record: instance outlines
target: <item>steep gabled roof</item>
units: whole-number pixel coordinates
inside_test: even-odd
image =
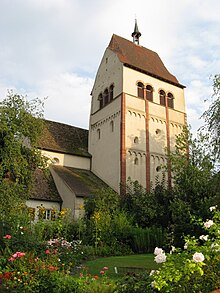
[[[38,142],[38,146],[40,149],[58,152],[63,153],[90,157],[88,150],[88,130],[72,126],[65,124],[47,120],[45,120],[45,126],[42,134]]]
[[[74,192],[77,197],[87,197],[97,192],[97,190],[108,187],[105,183],[91,172],[92,171],[62,166],[58,165],[51,165],[51,167],[59,176],[73,192]]]
[[[155,77],[183,88],[185,87],[178,82],[177,78],[168,71],[157,53],[146,48],[135,44],[132,42],[114,34],[113,35],[108,47],[110,49],[117,54],[118,58],[124,65],[132,68],[139,71],[144,72],[144,73]]]

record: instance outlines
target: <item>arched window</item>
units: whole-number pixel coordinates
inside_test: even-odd
[[[114,100],[113,99],[114,87],[114,85],[111,85],[109,89],[109,93],[110,101]]]
[[[160,104],[165,106],[166,104],[165,96],[166,98],[166,96],[164,91],[162,90],[160,90],[159,94],[160,100]]]
[[[168,100],[168,107],[170,108],[174,108],[174,98],[172,94],[170,93],[169,92],[167,96]]]
[[[100,105],[100,109],[103,108],[104,105],[103,96],[101,93],[98,98]]]
[[[137,135],[134,139],[134,143],[137,144],[138,142],[139,141]]]
[[[97,134],[99,140],[101,137],[101,130],[99,129],[97,129]]]
[[[110,128],[111,132],[114,132],[114,121],[111,121],[110,124]]]
[[[134,164],[137,165],[138,165],[138,158],[135,158],[134,160]]]
[[[146,97],[148,101],[153,101],[153,90],[152,86],[148,85],[146,87]]]
[[[139,82],[138,81],[137,88],[137,96],[141,98],[144,98],[144,87],[143,83]]]
[[[107,105],[109,101],[109,93],[108,89],[105,89],[104,94],[104,105]]]

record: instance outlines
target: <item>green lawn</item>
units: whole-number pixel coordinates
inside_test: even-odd
[[[153,269],[158,269],[159,265],[154,261],[154,255],[152,254],[139,254],[139,255],[117,256],[108,257],[100,258],[86,262],[84,265],[87,269],[86,269],[88,274],[95,275],[100,275],[100,271],[105,267],[109,268],[108,272],[108,276],[112,278],[116,278],[119,277],[129,271],[130,272],[137,272],[137,268],[140,268],[147,271],[151,271]],[[118,272],[118,274],[115,273],[115,267],[117,268]]]

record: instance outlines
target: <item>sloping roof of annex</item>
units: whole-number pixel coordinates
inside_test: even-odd
[[[38,142],[39,149],[58,152],[60,153],[90,157],[92,156],[88,152],[88,130],[86,129],[80,128],[73,126],[53,121],[45,120],[45,126],[42,134]]]

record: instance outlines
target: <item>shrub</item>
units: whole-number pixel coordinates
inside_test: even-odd
[[[201,219],[197,221],[202,225],[205,235],[201,235],[198,240],[194,237],[185,237],[186,242],[184,246],[185,250],[176,249],[173,247],[170,254],[165,255],[165,253],[159,249],[155,250],[156,255],[155,260],[158,262],[163,262],[162,267],[156,272],[152,272],[152,286],[159,291],[164,292],[200,292],[207,293],[215,289],[220,288],[220,253],[219,255],[220,247],[220,212],[216,211],[216,207],[211,207],[210,209],[213,213],[213,218],[203,223]],[[163,254],[163,258],[158,256],[158,254]]]

